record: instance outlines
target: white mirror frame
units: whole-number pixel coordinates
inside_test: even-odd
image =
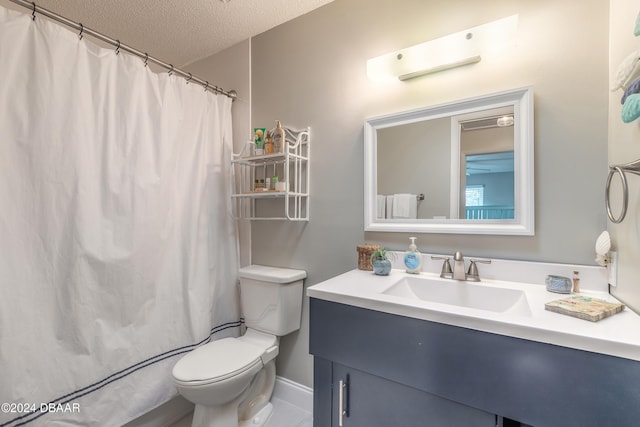
[[[366,119],[364,125],[364,211],[365,231],[400,232],[470,234],[501,235],[534,235],[534,130],[533,90],[531,86],[418,109]],[[514,126],[514,158],[515,218],[511,220],[421,219],[376,219],[377,175],[377,130],[421,121],[472,113],[507,106],[513,106],[515,119]],[[451,134],[458,134],[457,130]]]

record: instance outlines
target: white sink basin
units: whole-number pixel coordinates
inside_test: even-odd
[[[410,299],[470,308],[495,312],[508,313],[527,316],[531,316],[531,311],[524,291],[506,288],[490,286],[475,282],[465,282],[441,279],[426,278],[418,276],[414,277],[403,277],[381,293],[387,295]]]

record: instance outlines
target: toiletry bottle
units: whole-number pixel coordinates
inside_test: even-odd
[[[264,142],[265,128],[254,128],[254,138],[255,148],[254,153],[256,156],[260,156],[264,155]]]
[[[417,249],[415,243],[416,237],[410,237],[411,243],[408,250],[404,256],[404,261],[407,273],[415,274],[419,274],[421,270],[421,261],[422,263],[421,254]]]
[[[573,271],[574,276],[573,277],[573,292],[575,293],[579,293],[580,291],[580,284],[579,271]]]
[[[266,135],[264,146],[265,154],[273,154],[274,152],[274,144],[271,133],[270,131],[267,131],[267,137]]]
[[[274,153],[284,153],[286,145],[285,131],[281,124],[280,120],[276,120],[276,127],[273,132],[272,137],[274,145]]]

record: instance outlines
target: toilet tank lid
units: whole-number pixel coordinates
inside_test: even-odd
[[[246,267],[240,268],[239,272],[240,278],[245,278],[269,282],[276,283],[288,283],[297,281],[306,278],[306,271],[294,269],[257,265],[251,265]]]

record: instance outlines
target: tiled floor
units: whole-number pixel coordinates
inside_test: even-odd
[[[266,426],[267,427],[312,427],[312,414],[298,407],[277,398],[272,398],[271,402],[274,406],[274,410]],[[172,427],[191,427],[192,414],[190,414],[171,426]]]

